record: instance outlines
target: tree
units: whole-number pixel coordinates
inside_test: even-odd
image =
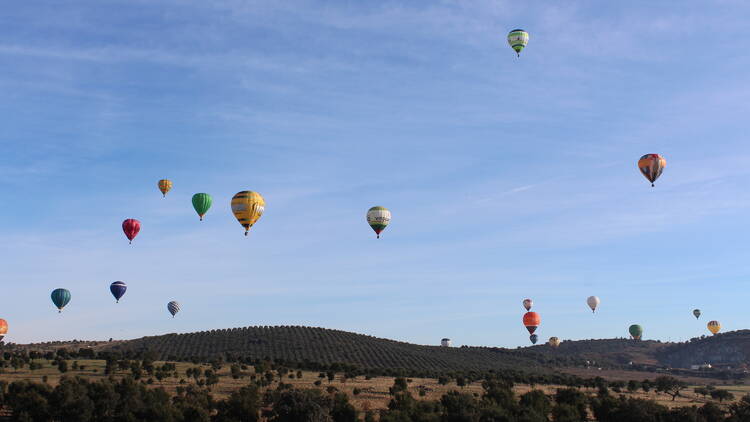
[[[710,390],[708,388],[704,387],[697,387],[693,390],[695,394],[697,394],[703,396],[703,398],[710,394]]]
[[[236,421],[251,422],[259,421],[259,415],[262,404],[260,394],[257,387],[251,384],[233,392],[228,399],[219,404],[215,420],[218,422],[232,422]]]
[[[234,379],[238,379],[242,377],[242,373],[241,369],[239,365],[235,363],[230,366],[230,370],[232,378]]]
[[[713,399],[718,400],[722,402],[725,400],[732,400],[734,399],[734,395],[730,392],[726,390],[721,389],[717,389],[712,391],[711,390],[710,394]]]
[[[462,376],[457,376],[456,379],[457,386],[461,387],[462,388],[466,386],[466,378]]]
[[[627,388],[628,392],[633,393],[637,391],[641,386],[641,384],[637,381],[633,380],[629,380],[627,384]]]
[[[58,363],[58,368],[59,372],[64,373],[68,371],[68,365],[66,360],[59,360]]]
[[[586,395],[576,388],[563,388],[557,390],[555,394],[555,401],[557,404],[553,409],[553,416],[556,421],[585,421],[587,418],[588,410]]]
[[[655,391],[664,393],[671,396],[673,401],[675,400],[677,396],[680,396],[680,392],[684,389],[687,388],[687,384],[673,377],[667,376],[661,376],[656,378],[655,383]]]

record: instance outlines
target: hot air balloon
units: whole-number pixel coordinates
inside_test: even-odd
[[[508,34],[507,39],[509,44],[517,54],[518,57],[520,57],[520,52],[525,48],[528,43],[529,39],[529,33],[522,29],[514,29]]]
[[[593,314],[600,303],[600,299],[596,296],[591,296],[587,298],[587,303],[590,308],[591,308]]]
[[[692,312],[696,319],[700,319],[699,318],[701,314],[701,311],[698,309],[694,309],[693,312]]]
[[[119,303],[119,299],[124,295],[127,289],[126,283],[122,281],[116,281],[110,284],[110,290],[112,294],[116,300],[117,303]]]
[[[655,182],[661,175],[666,165],[666,160],[658,154],[646,154],[639,159],[638,163],[638,167],[643,175],[650,181],[653,187]]]
[[[60,313],[64,307],[70,302],[71,298],[71,293],[67,289],[60,288],[53,290],[51,294],[51,298],[54,304],[58,309]]]
[[[548,341],[548,344],[553,347],[557,348],[560,344],[560,339],[559,341],[558,337],[550,337]]]
[[[2,319],[0,319],[0,341],[2,341],[8,331],[8,325],[6,320]]]
[[[375,232],[379,239],[380,234],[388,225],[391,219],[391,214],[389,210],[381,206],[374,206],[368,210],[366,217],[368,223]]]
[[[535,312],[526,312],[523,317],[523,323],[529,332],[529,334],[533,334],[541,323],[541,319],[539,314]]]
[[[210,195],[206,193],[195,193],[192,198],[192,203],[194,208],[198,214],[201,222],[203,217],[212,205],[212,199]]]
[[[538,340],[538,336],[536,334],[532,334],[531,336],[530,334],[530,340],[532,344],[536,344]]]
[[[441,341],[441,346],[444,347],[451,347],[451,340],[448,338],[443,338]]]
[[[123,231],[130,242],[128,242],[132,244],[132,240],[137,236],[140,230],[141,226],[140,222],[135,219],[127,219],[123,221],[122,226]]]
[[[245,228],[245,236],[247,236],[249,230],[258,220],[264,212],[265,202],[261,195],[252,191],[241,191],[234,195],[231,202],[232,211],[240,224]]]
[[[170,301],[167,305],[167,308],[173,317],[180,311],[180,306],[178,302],[174,301]]]
[[[707,327],[710,332],[715,335],[716,334],[721,330],[721,324],[717,321],[713,320],[707,323]]]
[[[158,187],[161,192],[162,192],[163,196],[164,198],[171,189],[172,187],[172,183],[170,180],[166,179],[162,179],[158,181]]]
[[[642,336],[643,330],[643,329],[640,325],[634,324],[629,327],[629,332],[633,339],[638,340],[640,340]]]
[[[533,305],[533,301],[531,299],[527,298],[528,299],[524,299],[522,303],[524,308],[528,311],[530,310]]]

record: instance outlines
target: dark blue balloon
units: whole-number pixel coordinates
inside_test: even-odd
[[[119,299],[124,295],[127,289],[127,287],[125,283],[121,281],[114,281],[110,286],[110,291],[117,301],[119,304]]]
[[[532,344],[536,344],[538,339],[538,336],[536,334],[532,334],[530,337],[530,342],[531,340]]]

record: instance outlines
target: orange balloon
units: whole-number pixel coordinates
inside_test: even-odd
[[[2,319],[0,319],[0,340],[2,340],[7,333],[8,331],[8,325],[6,320]]]
[[[523,317],[523,323],[525,327],[526,327],[530,334],[533,334],[541,322],[541,318],[539,314],[535,312],[526,312]]]

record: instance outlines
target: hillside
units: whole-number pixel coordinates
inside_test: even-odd
[[[542,345],[513,349],[463,346],[450,348],[418,345],[343,331],[320,328],[296,326],[278,326],[274,327],[247,327],[145,337],[132,340],[93,343],[63,342],[11,346],[38,350],[62,347],[77,349],[90,347],[97,351],[110,351],[131,354],[149,351],[158,359],[179,360],[198,359],[204,361],[219,357],[257,360],[268,358],[290,362],[327,365],[338,363],[354,365],[360,368],[384,371],[403,369],[428,374],[462,371],[519,370],[530,372],[548,372],[554,369],[591,366],[613,369],[629,369],[650,367],[690,368],[693,364],[710,363],[715,366],[742,367],[750,361],[750,330],[735,331],[710,337],[692,339],[684,343],[664,343],[656,341],[635,341],[627,339],[611,339],[563,341],[559,348]]]
[[[352,364],[364,369],[404,369],[429,373],[456,371],[480,371],[519,368],[526,370],[540,369],[547,359],[540,354],[521,349],[517,350],[475,347],[446,348],[437,346],[423,346],[337,330],[296,326],[280,326],[276,327],[249,327],[147,337],[103,346],[102,350],[125,352],[153,351],[162,359],[188,359],[196,356],[205,359],[228,355],[252,359],[269,358],[294,362],[307,362],[323,364],[342,363]]]

